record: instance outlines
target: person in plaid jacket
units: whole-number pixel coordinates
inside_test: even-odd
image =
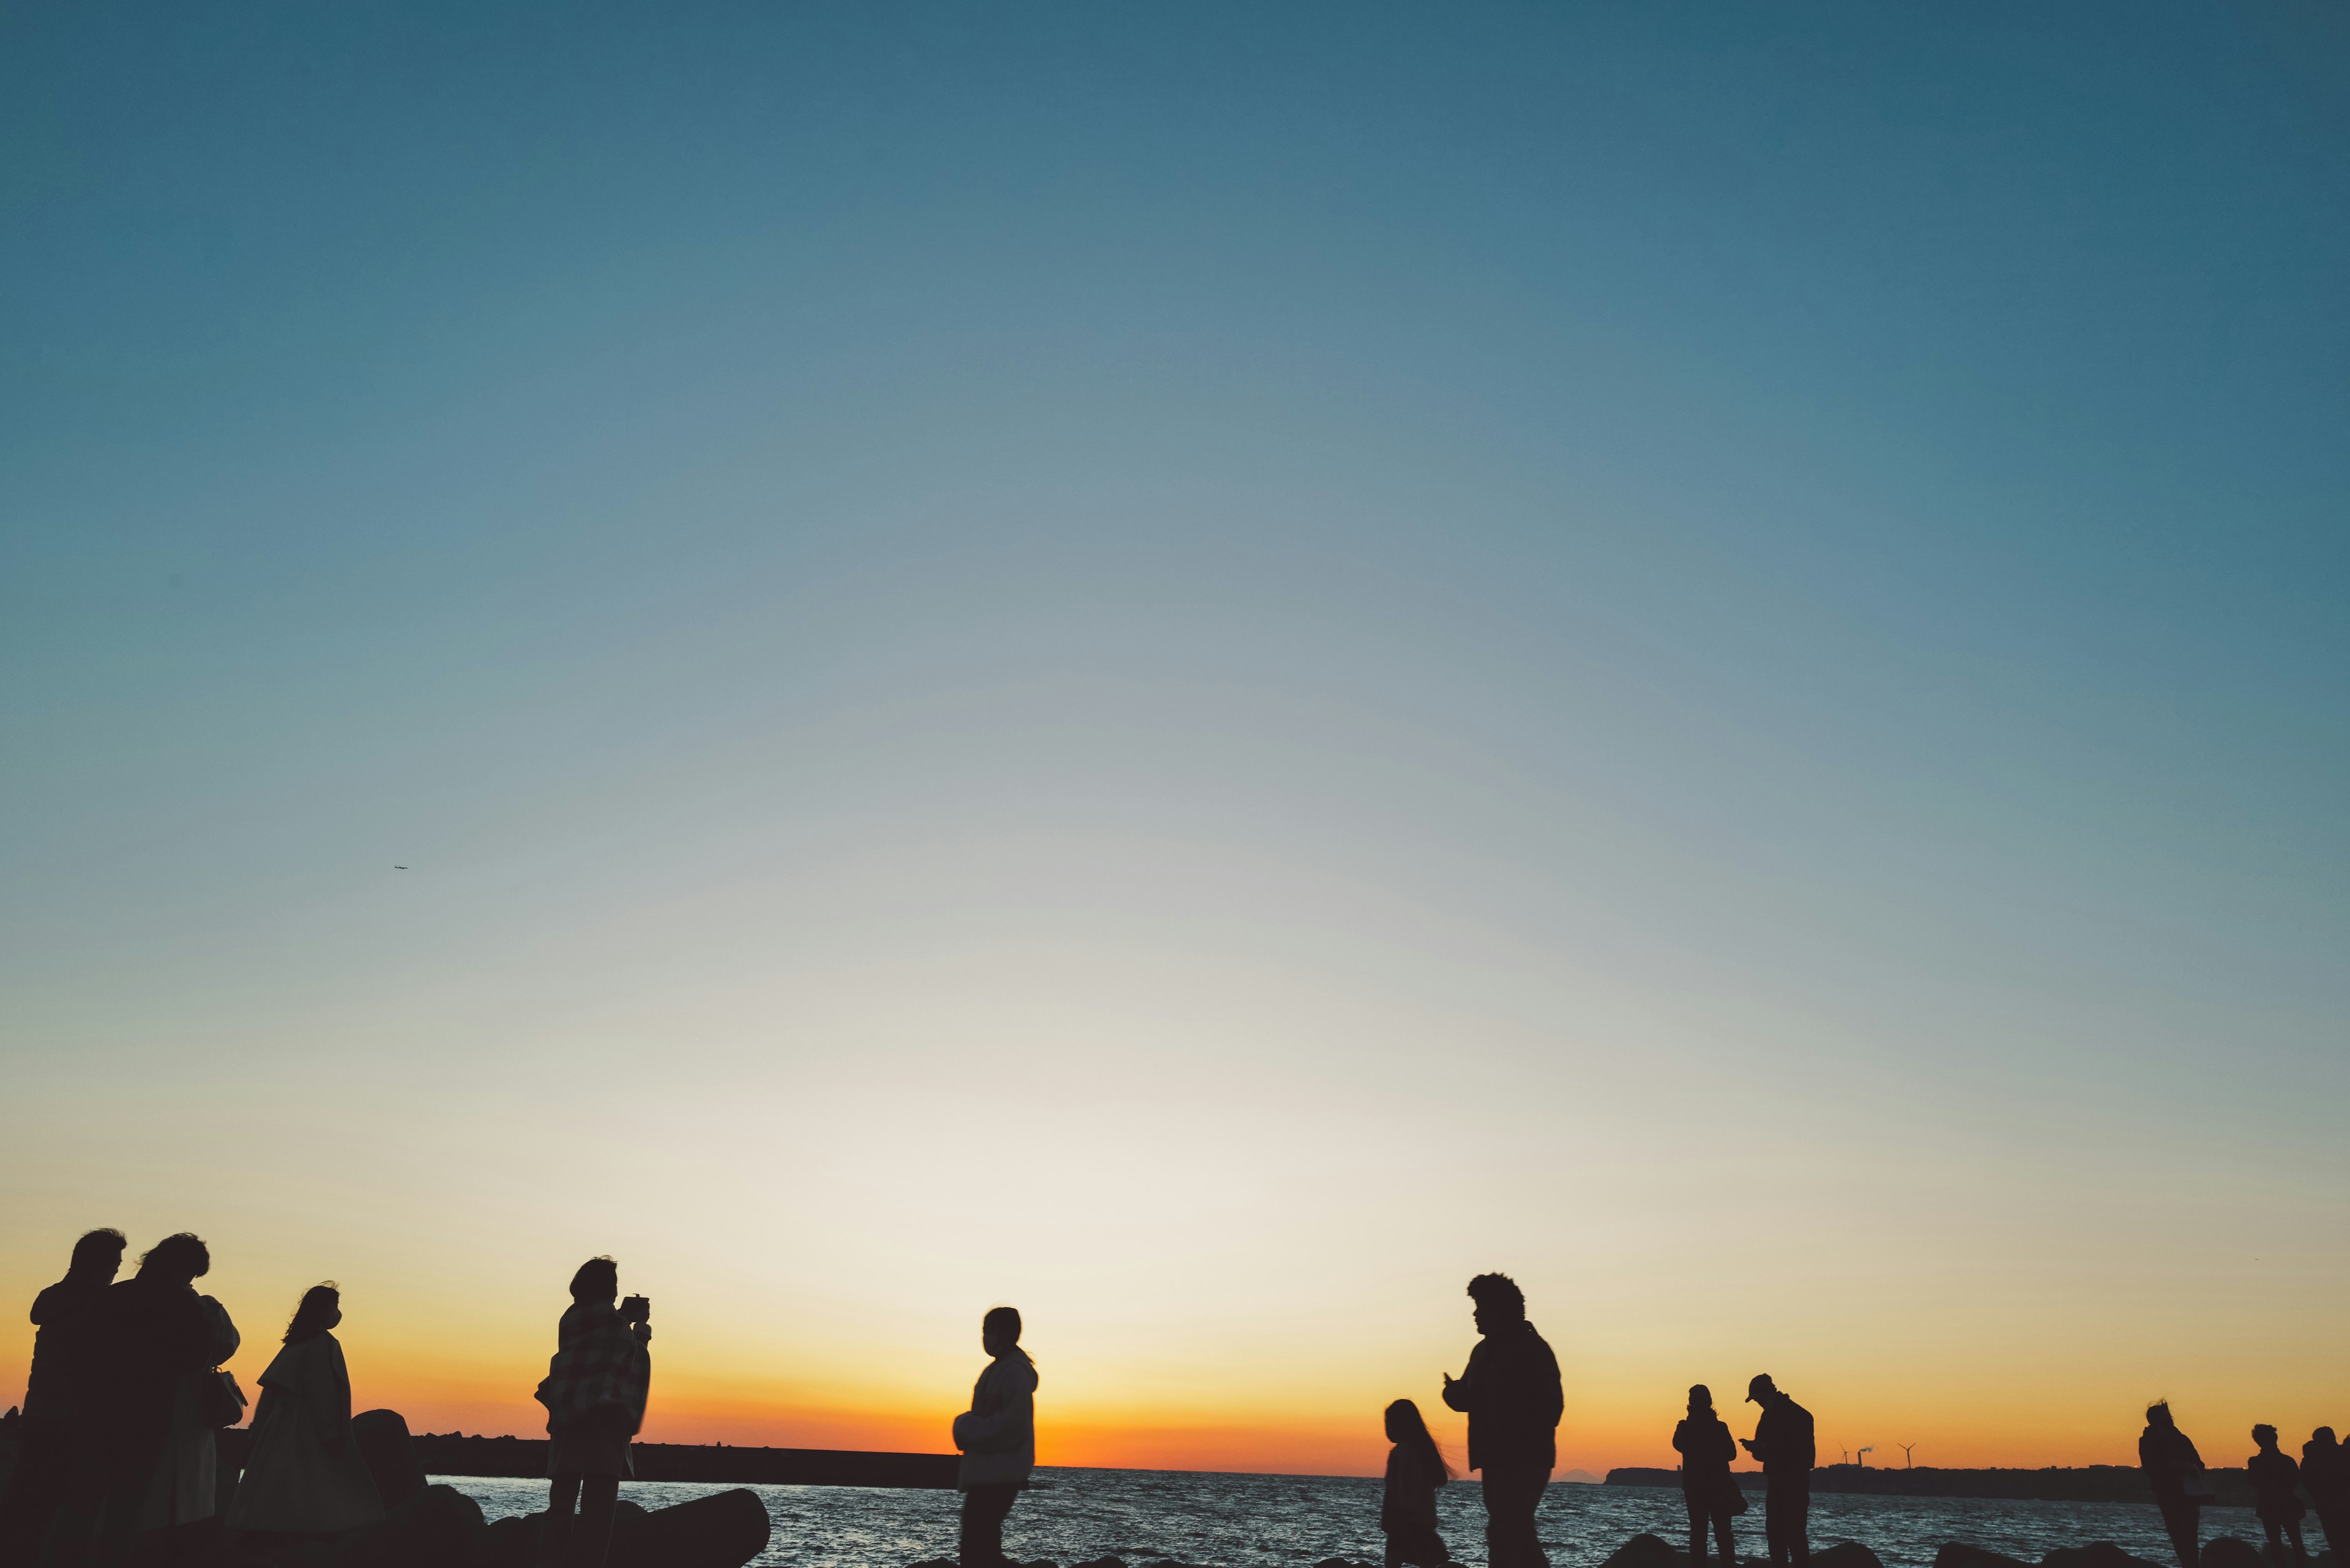
[[[618,1306],[617,1264],[602,1256],[581,1265],[571,1283],[572,1302],[558,1324],[558,1348],[535,1397],[548,1409],[550,1497],[547,1546],[555,1568],[603,1568],[620,1478],[630,1475],[629,1441],[641,1427],[650,1386],[649,1303],[639,1296]]]

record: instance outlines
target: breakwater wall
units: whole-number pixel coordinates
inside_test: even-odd
[[[636,1480],[708,1482],[733,1485],[806,1485],[943,1489],[954,1486],[958,1459],[954,1455],[637,1443],[630,1449]],[[411,1439],[422,1469],[429,1474],[491,1478],[544,1478],[547,1472],[547,1444],[545,1438],[420,1434]]]
[[[2152,1493],[2142,1471],[2135,1466],[1968,1469],[1929,1467],[1882,1469],[1841,1464],[1817,1467],[1812,1473],[1812,1490],[1820,1493],[2091,1502],[2152,1503]],[[1673,1469],[1626,1467],[1608,1471],[1606,1485],[1679,1488],[1680,1472]],[[2218,1506],[2251,1507],[2252,1492],[2243,1469],[2210,1469]],[[1761,1490],[1765,1483],[1761,1470],[1737,1470],[1732,1474],[1743,1490]]]

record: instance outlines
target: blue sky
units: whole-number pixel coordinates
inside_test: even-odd
[[[1697,1169],[1826,1216],[1805,1265],[1860,1269],[1905,1222],[1851,1193],[1933,1191],[1952,1226],[1881,1283],[1889,1304],[1936,1259],[1985,1279],[2087,1234],[2146,1252],[2179,1223],[2252,1261],[2339,1241],[2350,932],[2350,616],[2345,616],[2350,32],[2321,9],[2080,8],[1044,7],[39,9],[9,19],[0,66],[0,1044],[43,1128],[11,1173],[45,1194],[0,1242],[28,1282],[87,1209],[138,1202],[195,1147],[155,1132],[152,1170],[92,1158],[92,1117],[348,1116],[335,1147],[534,1166],[483,1132],[664,1097],[642,1224],[695,1188],[700,1128],[745,1102],[929,1128],[891,1158],[919,1183],[954,1179],[977,1085],[1015,1078],[1037,1154],[1187,1083],[1183,1126],[1212,1147],[1318,1150],[1365,1180],[1476,1204],[1460,1152],[1495,1137],[1524,1204],[1612,1207],[1665,1236],[1711,1211]],[[283,1172],[241,1137],[213,1199],[260,1241],[331,1220],[248,1202]],[[1434,1273],[1523,1244],[1534,1210],[1504,1204],[1426,1260]],[[1262,1179],[1350,1238],[1347,1200],[1284,1166]],[[2085,1324],[2145,1298],[2120,1261],[2079,1286]],[[1630,1285],[1581,1303],[1593,1345],[1648,1310]],[[1608,1237],[1581,1235],[1523,1266],[1566,1289]],[[1103,1200],[1181,1221],[1182,1192],[1134,1175]],[[2318,1313],[2345,1282],[2316,1264],[2276,1311]],[[2222,1304],[2145,1336],[2262,1332]],[[1266,1233],[1200,1275],[1260,1271],[1295,1239]],[[1641,1165],[1695,1134],[1687,1192]],[[2050,1455],[2085,1452],[2053,1413],[2021,1424]],[[1628,1241],[1614,1276],[1678,1288]],[[914,1222],[878,1189],[863,1238]],[[422,1086],[470,1074],[462,1114]]]

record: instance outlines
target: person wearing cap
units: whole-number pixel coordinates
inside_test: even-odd
[[[1806,1568],[1809,1561],[1807,1532],[1810,1473],[1816,1460],[1813,1415],[1779,1389],[1769,1374],[1759,1374],[1751,1380],[1747,1400],[1762,1406],[1754,1438],[1741,1442],[1766,1471],[1765,1530],[1773,1564]]]

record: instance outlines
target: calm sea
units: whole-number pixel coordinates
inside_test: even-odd
[[[1377,1480],[1043,1468],[1006,1525],[1006,1551],[1019,1561],[1053,1560],[1063,1567],[1107,1555],[1137,1565],[1163,1558],[1213,1568],[1305,1568],[1333,1556],[1376,1563],[1381,1558]],[[2105,1539],[2156,1563],[2174,1561],[2151,1506],[1821,1495],[1814,1500],[1810,1537],[1815,1548],[1846,1539],[1866,1544],[1891,1568],[1927,1568],[1940,1543],[1959,1539],[2033,1563],[2050,1549]],[[772,1486],[759,1488],[774,1525],[769,1547],[757,1562],[805,1568],[893,1568],[955,1554],[958,1494],[949,1491]],[[1685,1541],[1686,1523],[1679,1490],[1559,1484],[1549,1488],[1538,1521],[1555,1568],[1593,1568],[1636,1532]],[[1440,1493],[1443,1536],[1457,1560],[1483,1563],[1482,1515],[1473,1479]],[[546,1482],[436,1477],[477,1499],[490,1519],[543,1509]],[[681,1483],[627,1482],[622,1494],[650,1510],[725,1488]],[[2205,1534],[2260,1541],[2259,1527],[2249,1509],[2205,1511]],[[1740,1555],[1763,1555],[1760,1497],[1740,1522]]]

